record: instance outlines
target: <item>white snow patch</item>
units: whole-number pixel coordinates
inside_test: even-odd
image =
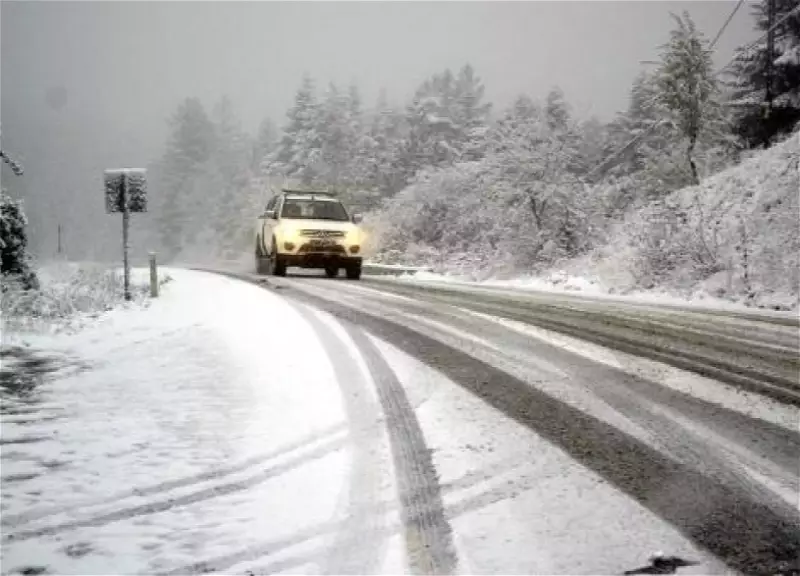
[[[78,373],[54,374],[22,401],[10,403],[2,423],[3,519],[18,518],[3,529],[4,534],[112,515],[93,526],[69,528],[58,534],[2,543],[4,570],[43,565],[57,573],[136,573],[172,569],[308,533],[298,545],[317,538],[325,545],[336,530],[314,531],[334,515],[350,461],[344,437],[346,427],[340,392],[330,362],[310,326],[282,298],[253,285],[199,272],[163,268],[173,279],[147,309],[125,308],[105,313],[94,324],[70,336],[19,334],[17,340],[31,352],[58,353],[81,364]],[[135,491],[185,479],[185,485],[157,488],[138,496]],[[167,503],[181,497],[198,498],[196,502],[170,507]],[[143,504],[167,506],[154,514],[135,507]],[[87,554],[70,554],[67,545],[86,546]],[[218,470],[217,477],[192,480],[192,476]],[[286,454],[273,454],[296,443]]]

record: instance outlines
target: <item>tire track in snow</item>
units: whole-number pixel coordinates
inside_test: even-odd
[[[192,475],[122,492],[103,498],[84,500],[67,505],[35,509],[17,515],[3,515],[0,524],[4,527],[16,527],[49,517],[74,511],[103,505],[119,503],[131,498],[137,498],[156,495],[207,481],[223,479],[227,476],[247,470],[305,448],[310,445],[345,430],[345,425],[336,425],[319,431],[267,453],[254,456],[232,466],[214,468]]]
[[[283,555],[287,550],[336,533],[346,527],[347,520],[333,520],[299,530],[292,534],[267,541],[227,554],[203,560],[157,573],[162,575],[181,576],[189,574],[201,574],[224,571],[231,572],[244,564],[249,564],[248,573],[259,574],[270,574],[308,564],[323,564],[330,556],[329,548],[322,544],[314,550],[292,555]],[[483,469],[471,472],[441,487],[443,492],[452,495],[468,491],[492,479],[496,480],[502,476],[514,475],[518,462],[512,457],[489,464]],[[453,517],[488,506],[507,497],[510,485],[519,486],[526,480],[515,476],[512,480],[468,496],[448,506],[445,512],[447,517]],[[359,535],[363,538],[389,537],[405,528],[401,521],[392,520],[373,531],[359,526]],[[355,515],[378,514],[387,514],[397,509],[397,503],[393,500],[357,505]],[[410,499],[420,499],[416,507],[419,513],[434,513],[433,504],[420,493],[408,493]],[[257,565],[253,564],[261,558],[270,558],[279,555],[283,556]],[[536,482],[530,481],[526,487],[533,487]]]
[[[304,320],[312,327],[332,365],[337,382],[341,389],[342,400],[350,430],[350,445],[353,451],[352,465],[349,471],[349,486],[346,498],[350,509],[341,530],[336,531],[327,559],[320,568],[329,574],[372,573],[382,560],[383,547],[375,545],[364,546],[363,533],[378,532],[383,525],[383,515],[369,513],[364,506],[356,506],[362,501],[376,503],[380,501],[381,473],[383,466],[381,455],[388,447],[382,446],[385,437],[381,434],[375,434],[375,414],[380,411],[379,405],[373,400],[369,386],[349,346],[312,310],[294,301],[289,301]]]
[[[284,294],[327,311],[337,317],[361,326],[410,355],[433,367],[492,406],[562,449],[580,464],[593,471],[661,518],[674,526],[695,543],[708,550],[733,569],[745,573],[776,573],[800,554],[800,515],[788,505],[765,504],[740,487],[721,483],[668,456],[614,427],[569,405],[486,363],[413,329],[379,316],[319,297],[311,288],[294,285],[297,289]]]
[[[452,530],[446,517],[438,476],[421,428],[403,388],[393,371],[374,344],[362,331],[354,327],[349,327],[349,332],[363,354],[373,376],[381,403],[386,416],[398,482],[409,562],[412,572],[416,574],[453,574],[457,568],[457,559],[452,538]]]
[[[31,528],[17,532],[3,535],[3,542],[17,542],[39,537],[53,535],[80,528],[102,526],[140,516],[153,514],[211,499],[225,496],[248,489],[275,477],[295,469],[309,462],[341,449],[347,444],[347,436],[340,436],[317,444],[314,448],[305,451],[300,455],[296,455],[283,462],[247,478],[226,483],[213,485],[204,489],[159,501],[151,502],[119,509],[85,518],[37,528]]]
[[[445,513],[438,477],[419,422],[400,382],[377,348],[361,330],[348,324],[345,329],[363,357],[371,375],[386,422],[398,486],[409,567],[414,574],[453,574],[457,569],[457,559],[450,526]],[[347,347],[317,318],[303,307],[298,306],[299,311],[315,330],[329,354],[339,383],[353,381],[353,367],[338,360],[350,356]],[[353,422],[379,408],[362,405],[343,388],[346,409]],[[364,470],[355,475],[350,489],[357,495],[362,493],[356,482],[364,484],[370,470]],[[348,552],[354,555],[363,554],[363,540],[359,538],[353,543],[357,548]],[[356,524],[354,533],[363,532],[363,519]],[[334,548],[349,545],[338,539]],[[341,568],[334,565],[325,567],[341,573]],[[245,276],[238,278],[254,283],[258,281]],[[355,471],[359,468],[357,451]]]

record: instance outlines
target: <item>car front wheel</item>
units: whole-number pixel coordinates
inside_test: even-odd
[[[272,275],[277,276],[286,276],[286,265],[285,263],[278,253],[276,243],[273,237],[270,259],[270,266]]]
[[[347,266],[346,271],[346,275],[348,279],[353,280],[359,280],[361,276],[362,270],[362,266],[360,262],[356,264],[351,264]]]

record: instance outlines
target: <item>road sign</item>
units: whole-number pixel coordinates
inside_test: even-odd
[[[145,169],[135,168],[137,169],[117,169],[104,171],[105,202],[107,213],[122,213],[123,258],[124,276],[124,294],[125,300],[131,300],[130,285],[129,244],[129,226],[130,212],[146,212],[146,200],[147,194]]]
[[[106,213],[115,213],[124,212],[127,204],[127,211],[133,213],[147,212],[147,200],[146,169],[117,169],[104,171]],[[127,190],[124,188],[127,182]]]

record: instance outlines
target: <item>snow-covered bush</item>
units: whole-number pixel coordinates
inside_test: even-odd
[[[800,234],[797,224],[800,211],[800,134],[796,134],[784,142],[749,158],[738,165],[703,181],[700,186],[684,188],[669,195],[663,201],[638,207],[630,211],[623,222],[612,230],[610,244],[595,251],[592,267],[595,274],[602,270],[613,271],[615,278],[604,278],[604,283],[626,290],[660,288],[689,294],[699,291],[734,300],[742,300],[755,305],[796,309],[800,295]]]
[[[109,311],[124,302],[123,279],[119,270],[99,265],[76,265],[63,263],[40,270],[41,283],[40,290],[27,290],[18,277],[4,282],[1,306],[3,330],[58,329],[79,321],[81,316]],[[130,284],[134,302],[144,302],[149,293],[149,282],[136,281],[135,276]],[[169,276],[160,278],[161,286],[169,281]]]
[[[27,221],[21,201],[12,199],[4,190],[0,194],[0,272],[3,278],[3,292],[12,283],[17,284],[26,290],[35,289],[38,285],[36,276],[32,269],[29,255],[27,251],[27,236],[26,231]]]

